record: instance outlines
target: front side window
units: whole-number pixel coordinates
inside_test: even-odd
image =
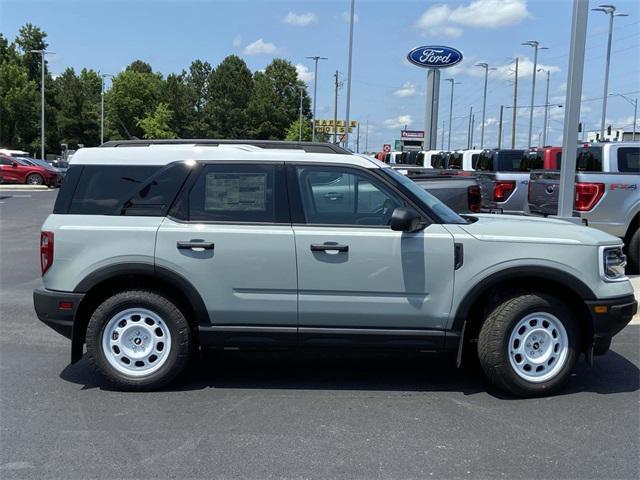
[[[285,205],[281,205],[281,196],[285,194],[281,170],[272,164],[263,165],[251,164],[210,164],[205,166],[195,183],[189,195],[188,216],[191,221],[239,223],[249,222],[254,223],[276,223],[287,222],[289,218],[284,218]]]
[[[349,168],[326,166],[295,166],[304,219],[309,224],[377,226],[384,226],[388,225],[394,209],[405,205],[404,201],[381,182],[370,174],[355,169]]]
[[[602,147],[587,147],[577,150],[576,167],[577,171],[602,171]]]

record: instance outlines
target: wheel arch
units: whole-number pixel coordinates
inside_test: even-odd
[[[80,281],[73,292],[86,294],[79,305],[74,320],[72,334],[72,346],[71,359],[72,363],[77,362],[82,356],[88,322],[91,314],[102,301],[114,293],[127,289],[140,289],[149,288],[162,293],[176,302],[183,311],[188,321],[197,333],[197,326],[211,324],[204,301],[194,286],[181,275],[167,268],[147,263],[122,263],[103,267],[93,272]]]
[[[459,349],[472,340],[476,338],[484,319],[485,307],[496,302],[514,292],[523,289],[551,294],[560,298],[565,301],[576,315],[577,319],[583,330],[584,349],[590,345],[593,334],[593,327],[590,314],[584,300],[595,300],[597,295],[582,281],[569,273],[549,267],[531,267],[512,267],[488,276],[480,280],[466,293],[455,312],[453,322],[450,330],[455,338],[459,338]]]

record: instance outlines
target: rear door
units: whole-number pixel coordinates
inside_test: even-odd
[[[338,342],[347,337],[359,337],[355,341],[387,338],[391,342],[402,342],[414,334],[428,347],[443,340],[442,332],[448,319],[453,288],[454,256],[453,238],[441,225],[433,224],[421,231],[413,233],[393,232],[388,225],[393,210],[397,207],[407,205],[406,200],[381,178],[367,170],[348,166],[296,165],[288,167],[298,267],[300,342],[315,344],[330,338]],[[328,189],[334,195],[327,199]]]
[[[289,216],[283,164],[262,162],[253,164],[231,162],[205,164],[184,189],[170,217],[164,220],[158,231],[156,246],[156,265],[180,274],[194,286],[204,301],[212,325],[205,328],[215,333],[214,338],[240,339],[253,336],[253,340],[270,332],[288,334],[288,341],[295,341],[297,322],[297,283],[294,238]]]

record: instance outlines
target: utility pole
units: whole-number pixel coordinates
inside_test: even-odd
[[[369,153],[368,144],[369,124],[369,119],[366,120],[365,139],[365,152]]]
[[[305,88],[301,87],[299,88],[300,92],[300,96],[299,113],[299,142],[302,142],[302,136],[303,114],[303,93],[304,89]]]
[[[448,148],[447,148],[450,152],[451,148],[451,143],[452,121],[453,100],[454,96],[454,85],[456,84],[460,84],[460,82],[455,82],[454,78],[447,78],[445,80],[450,82],[451,86],[450,103],[449,120],[448,143]]]
[[[605,72],[604,87],[603,102],[600,133],[600,138],[604,139],[608,92],[608,84],[612,41],[613,25],[613,21],[614,17],[629,16],[626,14],[616,12],[616,7],[612,5],[601,5],[597,8],[591,9],[594,11],[599,11],[609,15],[609,22],[608,37]]]
[[[45,55],[49,54],[53,54],[56,52],[51,52],[44,49],[37,50],[32,50],[29,52],[39,54],[41,57],[41,160],[45,161],[45,72],[46,66],[45,59]]]
[[[542,146],[548,145],[547,144],[548,117],[549,105],[549,88],[550,74],[549,70],[541,68],[537,71],[546,71],[546,84],[545,105],[543,127]]]
[[[441,141],[441,150],[444,151],[444,138],[445,126],[445,122],[443,119],[442,124]]]
[[[101,74],[101,135],[100,144],[104,144],[104,106],[105,86],[105,78],[114,76],[110,74]]]
[[[538,50],[549,49],[546,47],[540,47],[539,41],[533,40],[522,43],[522,45],[531,46],[534,50],[534,59],[532,85],[531,97],[530,106],[529,125],[528,142],[528,149],[530,148],[532,143],[533,121],[533,116],[535,93],[536,74],[537,68]]]
[[[500,105],[499,123],[498,140],[498,144],[497,149],[501,149],[502,142],[503,122],[503,115],[504,105]]]
[[[484,131],[485,127],[486,107],[487,92],[488,74],[488,70],[495,70],[495,68],[490,68],[486,62],[482,62],[475,65],[479,67],[484,68],[485,72],[484,81],[483,108],[482,113],[481,136],[480,147],[482,149],[484,145]]]
[[[616,96],[620,97],[629,103],[634,106],[633,132],[632,141],[635,141],[636,137],[637,113],[637,103],[638,99],[636,98],[632,100],[624,95],[615,93],[610,93],[609,96]]]
[[[516,130],[517,108],[518,82],[518,73],[519,59],[517,56],[515,59],[515,81],[514,86],[513,107],[512,118],[511,141],[511,148],[515,150],[516,138]]]
[[[356,153],[359,153],[360,135],[360,124],[358,121],[357,128],[357,136],[356,149]]]
[[[338,95],[338,90],[340,86],[339,79],[339,73],[337,69],[334,74],[335,82],[334,105],[334,144],[338,143],[337,121]]]
[[[473,148],[474,147],[473,143],[474,137],[475,119],[475,115],[473,114],[472,113],[471,122],[471,132],[470,141],[471,147],[469,148]]]
[[[472,147],[472,123],[473,111],[473,107],[471,106],[470,108],[468,124],[468,134],[467,149],[471,149]]]
[[[346,99],[346,108],[345,145],[348,149],[349,137],[350,113],[351,88],[352,72],[352,62],[353,40],[354,27],[355,9],[355,0],[351,0],[350,19],[349,41],[348,52],[348,71]]]
[[[316,140],[316,115],[317,97],[318,63],[319,60],[326,60],[328,57],[312,56],[308,56],[305,58],[314,60],[315,65],[314,68],[314,90],[313,105],[313,109],[312,118],[313,116],[312,125],[312,141],[315,142]]]

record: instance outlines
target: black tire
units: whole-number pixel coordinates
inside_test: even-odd
[[[170,300],[156,292],[143,290],[132,290],[120,292],[106,299],[93,313],[89,321],[86,334],[87,356],[92,366],[109,380],[117,388],[123,390],[155,390],[167,385],[181,373],[188,362],[192,353],[194,341],[192,331],[182,311]],[[116,314],[131,308],[143,308],[151,311],[159,316],[164,322],[171,336],[171,345],[163,365],[157,371],[145,376],[132,376],[124,374],[112,366],[107,359],[102,347],[102,337],[108,323]]]
[[[640,228],[631,237],[629,243],[627,247],[628,269],[630,274],[640,274]]]
[[[29,174],[26,178],[26,184],[33,185],[42,185],[44,184],[44,180],[42,176],[36,173],[31,173],[33,174]]]
[[[555,392],[562,388],[569,379],[580,353],[581,333],[578,323],[568,307],[556,297],[545,293],[536,292],[532,293],[516,293],[490,308],[480,331],[477,348],[479,360],[483,370],[490,381],[500,388],[517,396],[524,397],[531,397],[547,395]],[[564,366],[553,377],[541,382],[533,382],[519,376],[509,359],[511,333],[520,320],[530,313],[544,312],[552,314],[562,323],[567,335],[568,348]]]

